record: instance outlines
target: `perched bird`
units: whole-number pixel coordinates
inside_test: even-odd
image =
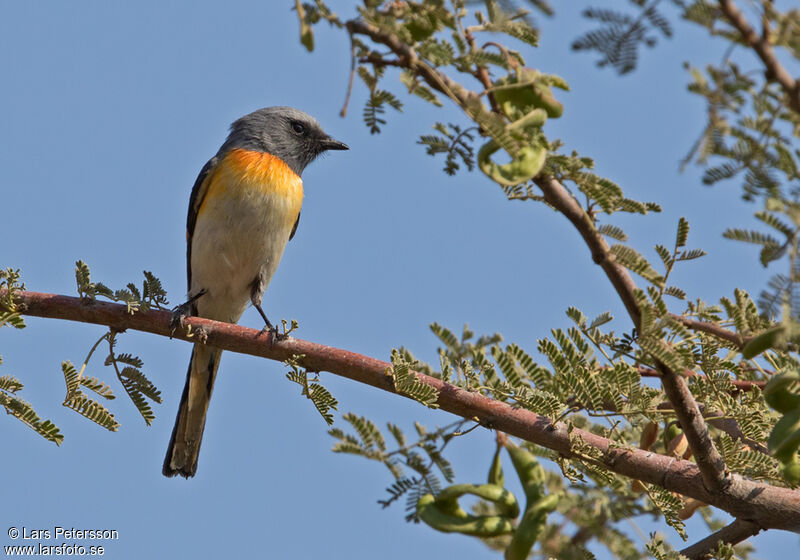
[[[302,172],[311,161],[326,150],[347,150],[349,146],[328,136],[314,118],[299,110],[288,107],[270,107],[255,111],[235,121],[226,140],[217,153],[202,169],[192,189],[187,220],[187,251],[188,301],[174,310],[174,319],[178,322],[189,315],[233,323],[237,322],[249,303],[253,304],[275,337],[277,333],[261,307],[262,296],[278,266],[287,243],[294,235],[298,225],[303,197]],[[191,477],[196,473],[198,457],[209,403],[222,351],[199,342],[194,346],[179,409],[163,467],[163,475]]]

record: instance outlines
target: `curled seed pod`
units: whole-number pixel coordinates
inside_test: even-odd
[[[460,515],[458,512],[463,511],[458,505],[457,500],[465,494],[470,494],[494,503],[496,504],[506,517],[514,518],[519,515],[520,511],[518,504],[514,495],[505,488],[492,484],[474,485],[476,484],[458,484],[449,486],[440,492],[436,497],[435,503],[443,512],[451,512]]]
[[[546,147],[529,145],[523,146],[511,162],[504,164],[497,164],[491,160],[491,156],[500,149],[500,145],[492,139],[481,147],[478,153],[478,165],[482,172],[497,183],[507,186],[513,186],[524,183],[536,176],[541,170],[544,165],[547,153]]]
[[[492,91],[496,101],[503,111],[510,119],[514,120],[534,108],[544,109],[550,118],[559,118],[563,113],[563,105],[554,98],[549,82],[566,90],[566,83],[562,81],[553,82],[554,77],[545,76],[536,70],[529,68],[520,68],[514,74],[510,74],[496,81]]]
[[[436,499],[431,493],[421,496],[417,503],[417,513],[421,520],[436,530],[443,532],[455,532],[483,538],[507,534],[513,531],[513,525],[510,519],[502,516],[474,516],[465,514],[461,516],[445,512],[435,503]]]
[[[547,119],[547,113],[542,109],[534,109],[517,120],[508,125],[510,131],[520,130],[524,130],[528,128],[541,128],[545,123]]]

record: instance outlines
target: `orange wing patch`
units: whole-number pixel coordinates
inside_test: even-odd
[[[299,211],[303,196],[302,180],[283,160],[271,154],[243,149],[234,149],[224,156],[208,179],[208,191],[197,212],[202,211],[202,206],[211,199],[227,196],[234,197],[247,197],[256,194],[275,195],[286,198],[290,205],[297,205],[297,213]]]

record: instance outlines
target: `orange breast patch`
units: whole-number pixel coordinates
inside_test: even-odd
[[[299,206],[302,202],[303,192],[302,180],[286,163],[276,156],[267,153],[242,149],[234,149],[227,153],[214,170],[208,180],[209,184],[200,208],[211,200],[223,197],[248,197],[256,194],[275,195],[286,198],[290,204]]]
[[[281,159],[268,153],[241,149],[234,149],[227,154],[221,163],[222,167],[234,172],[244,182],[257,185],[263,185],[271,190],[284,191],[288,194],[296,189],[297,185],[303,185],[300,177]]]

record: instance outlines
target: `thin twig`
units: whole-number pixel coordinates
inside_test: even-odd
[[[351,50],[350,48],[351,60],[351,66],[346,95],[342,108],[340,112],[340,117],[346,117],[350,99],[352,92],[354,83],[354,79],[356,71],[356,56],[355,45],[352,33],[348,33],[350,40]]]

